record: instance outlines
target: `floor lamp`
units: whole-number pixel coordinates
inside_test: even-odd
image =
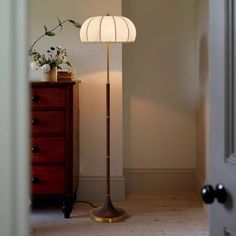
[[[89,213],[92,219],[98,222],[109,222],[109,223],[121,221],[126,217],[126,213],[123,209],[114,207],[111,200],[110,193],[110,89],[109,66],[109,47],[110,43],[115,43],[134,42],[136,37],[136,30],[134,25],[128,18],[121,16],[111,16],[107,14],[106,16],[98,16],[92,17],[86,20],[82,25],[80,32],[80,37],[82,42],[105,43],[107,50],[107,71],[106,94],[106,132],[107,136],[106,141],[106,186],[106,199],[104,205],[100,207],[94,209]]]

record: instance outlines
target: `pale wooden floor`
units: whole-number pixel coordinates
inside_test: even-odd
[[[207,219],[202,206],[198,197],[194,194],[134,194],[128,194],[126,200],[115,205],[124,209],[129,213],[129,217],[123,222],[110,224],[106,223],[95,223],[87,216],[91,208],[87,205],[80,203],[75,205],[70,219],[63,219],[62,215],[59,209],[46,209],[34,210],[31,214],[30,221],[32,226],[31,231],[31,236],[114,236],[179,236],[208,236],[208,228]]]

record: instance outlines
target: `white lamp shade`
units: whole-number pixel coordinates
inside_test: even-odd
[[[136,29],[132,21],[125,17],[121,16],[96,16],[88,19],[83,23],[81,28],[80,31],[80,37],[82,42],[131,42],[135,41],[136,35]]]

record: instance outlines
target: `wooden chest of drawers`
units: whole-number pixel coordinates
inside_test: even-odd
[[[33,197],[62,196],[63,198],[63,210],[65,218],[69,218],[76,195],[78,180],[78,156],[79,152],[78,147],[78,127],[79,121],[78,92],[78,83],[72,82],[31,82],[31,132],[31,158],[32,186],[31,188]],[[73,167],[73,163],[77,166]]]

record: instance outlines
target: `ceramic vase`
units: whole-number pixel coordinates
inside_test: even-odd
[[[49,70],[51,71],[46,72],[42,71],[42,81],[57,81],[57,69],[58,68],[54,67]]]

